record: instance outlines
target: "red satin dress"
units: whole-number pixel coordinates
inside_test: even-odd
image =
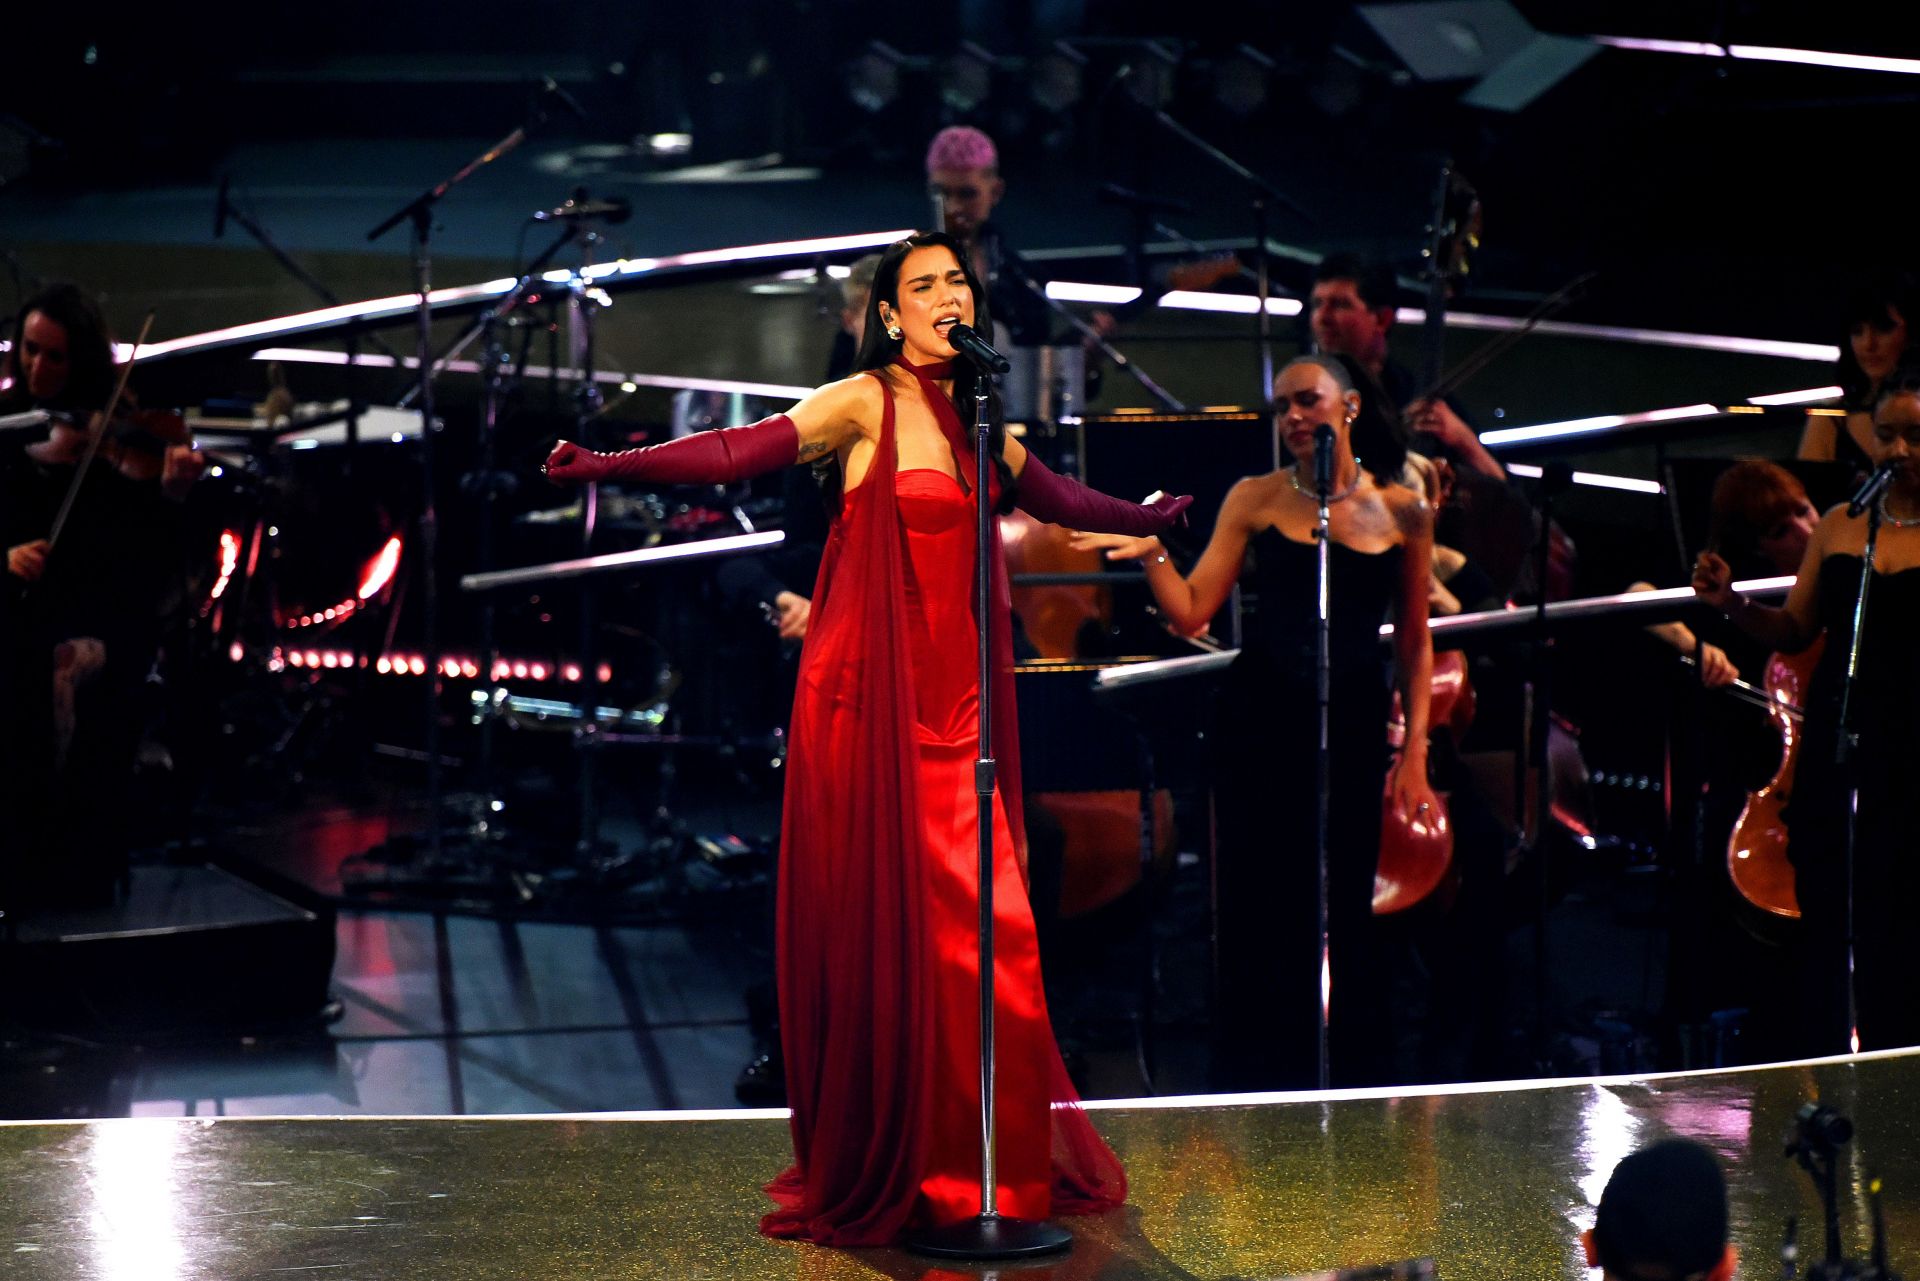
[[[796,697],[780,869],[777,960],[796,1163],[767,1188],[779,1207],[761,1222],[765,1233],[843,1246],[889,1244],[914,1227],[962,1220],[979,1212],[980,1128],[975,760],[979,687],[972,591],[975,553],[974,502],[960,480],[932,468],[897,471],[890,388],[878,455],[864,480],[847,494],[829,535]],[[1019,862],[1018,766],[1012,703],[1006,577],[996,548],[991,632],[997,660],[995,753],[1005,791],[995,796],[997,1209],[1004,1215],[1034,1218],[1111,1209],[1125,1199],[1125,1174],[1078,1107],[1053,1038],[1042,987],[1036,934]],[[927,379],[922,389],[963,465],[971,458],[952,403]]]

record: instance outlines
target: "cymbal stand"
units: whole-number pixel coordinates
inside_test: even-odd
[[[577,765],[578,830],[575,850],[577,862],[590,866],[601,854],[597,761],[602,683],[599,675],[597,590],[591,583],[582,585],[579,600],[579,658],[583,711],[574,734]],[[574,439],[583,439],[603,407],[603,398],[595,378],[594,318],[598,305],[586,274],[601,236],[587,228],[579,233],[581,264],[565,288],[567,364],[575,379],[571,397],[575,420]],[[598,519],[600,486],[590,482],[582,490],[578,553],[591,558]]]
[[[559,251],[579,238],[579,224],[569,223],[564,232],[524,267],[512,289],[483,313],[454,349],[459,350],[477,335],[482,345],[481,369],[482,391],[479,425],[479,456],[475,470],[462,478],[462,490],[479,497],[481,513],[474,550],[477,573],[496,568],[495,528],[498,499],[514,490],[516,479],[498,466],[498,445],[501,408],[511,376],[502,328],[507,316],[519,306],[529,288]],[[506,690],[493,676],[498,655],[496,598],[489,594],[481,600],[478,624],[482,690],[475,711],[478,734],[474,804],[465,827],[467,838],[480,843],[500,838],[504,832],[495,816],[504,813],[505,804],[496,787],[495,730],[503,708]]]

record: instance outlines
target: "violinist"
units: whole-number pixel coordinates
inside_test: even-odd
[[[1845,302],[1846,342],[1840,346],[1836,377],[1841,389],[1842,417],[1809,414],[1798,450],[1799,459],[1842,462],[1862,474],[1869,470],[1870,438],[1873,431],[1872,405],[1885,379],[1905,362],[1910,349],[1908,319],[1920,317],[1920,285],[1910,273],[1894,273],[1856,286]]]
[[[1871,464],[1892,463],[1894,476],[1877,501],[1879,521],[1865,629],[1849,708],[1856,745],[1840,753],[1841,708],[1867,536],[1868,515],[1849,516],[1844,504],[1827,512],[1812,529],[1795,583],[1782,609],[1758,605],[1732,590],[1733,569],[1716,551],[1703,552],[1693,567],[1693,590],[1742,631],[1775,652],[1802,652],[1827,632],[1805,701],[1804,736],[1792,798],[1785,811],[1796,898],[1802,915],[1799,1018],[1809,1052],[1836,1053],[1848,1050],[1847,933],[1851,913],[1858,1030],[1863,1048],[1920,1043],[1920,1010],[1907,991],[1911,905],[1920,886],[1920,864],[1912,858],[1911,789],[1920,765],[1920,685],[1911,668],[1912,638],[1920,620],[1920,563],[1920,375],[1908,369],[1890,374],[1878,388],[1867,450]]]
[[[7,553],[0,655],[9,705],[3,740],[7,774],[18,789],[19,841],[9,841],[9,875],[20,898],[90,899],[109,894],[124,857],[124,806],[100,802],[128,780],[140,725],[134,709],[157,647],[167,592],[175,581],[184,526],[180,504],[206,464],[183,440],[161,441],[159,419],[115,420],[81,472],[117,380],[111,339],[98,304],[76,286],[56,283],[31,296],[15,318],[0,413],[42,408],[56,415],[47,438],[0,451],[0,541]],[[62,506],[71,508],[55,529]]]

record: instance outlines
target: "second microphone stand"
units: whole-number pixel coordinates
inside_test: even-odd
[[[1333,429],[1323,422],[1315,430],[1314,470],[1317,503],[1316,684],[1318,718],[1316,758],[1316,850],[1318,955],[1317,992],[1317,1083],[1320,1090],[1330,1089],[1330,996],[1332,987],[1330,939],[1331,691],[1331,560],[1330,507],[1336,460]]]

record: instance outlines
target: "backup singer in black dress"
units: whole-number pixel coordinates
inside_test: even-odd
[[[1827,512],[1813,531],[1796,583],[1781,610],[1753,604],[1731,589],[1731,571],[1721,556],[1703,552],[1694,566],[1693,589],[1744,631],[1779,652],[1800,653],[1825,629],[1827,638],[1810,686],[1793,797],[1785,813],[1804,934],[1800,1020],[1809,1053],[1840,1053],[1849,1050],[1846,980],[1848,809],[1857,783],[1852,895],[1860,1048],[1881,1048],[1920,1044],[1920,1006],[1911,995],[1911,907],[1920,891],[1920,862],[1915,859],[1913,784],[1920,771],[1920,682],[1913,671],[1914,637],[1920,634],[1920,373],[1910,371],[1890,377],[1877,393],[1869,449],[1873,465],[1893,461],[1899,466],[1879,501],[1881,522],[1851,712],[1859,742],[1842,765],[1835,752],[1868,516],[1849,517],[1843,504]]]
[[[1296,465],[1239,481],[1226,498],[1208,546],[1186,579],[1172,568],[1158,540],[1082,534],[1075,545],[1142,562],[1155,597],[1177,629],[1197,634],[1225,602],[1236,581],[1259,595],[1249,637],[1224,686],[1213,736],[1217,849],[1214,890],[1216,931],[1215,1086],[1226,1090],[1295,1087],[1315,1084],[1318,932],[1315,820],[1317,742],[1317,501],[1312,491],[1314,429],[1332,425],[1336,452],[1330,507],[1332,708],[1330,833],[1331,1047],[1335,1082],[1352,1085],[1381,1077],[1387,1046],[1383,985],[1370,944],[1371,904],[1388,768],[1389,662],[1377,629],[1392,616],[1401,692],[1407,711],[1407,747],[1387,789],[1396,811],[1417,824],[1436,811],[1426,760],[1432,652],[1426,619],[1434,518],[1422,496],[1376,478],[1397,474],[1406,450],[1379,419],[1367,419],[1348,370],[1334,357],[1302,357],[1283,368],[1275,384],[1281,432]],[[1354,455],[1357,429],[1367,465]]]

